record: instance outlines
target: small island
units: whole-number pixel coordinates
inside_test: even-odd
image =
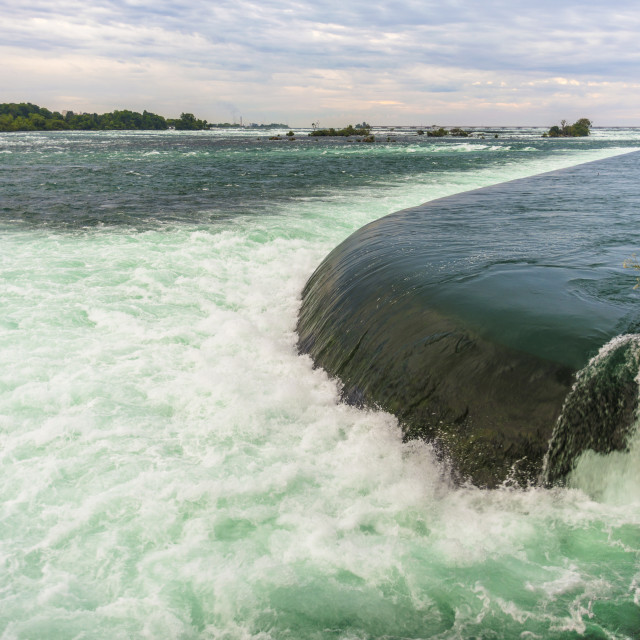
[[[588,118],[581,118],[572,125],[568,125],[566,120],[562,120],[560,126],[555,125],[551,127],[547,133],[544,133],[542,137],[582,137],[589,136],[592,123]]]
[[[459,127],[455,127],[450,130],[446,130],[446,129],[442,127],[436,128],[435,125],[432,129],[427,131],[427,137],[443,137],[447,136],[460,137],[469,137],[470,133]]]
[[[371,126],[365,122],[354,125],[349,125],[341,129],[330,128],[320,129],[313,128],[315,129],[307,135],[317,137],[345,137],[358,136],[362,137],[365,142],[374,142],[374,137],[371,133]]]

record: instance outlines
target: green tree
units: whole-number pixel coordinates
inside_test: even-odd
[[[630,268],[640,272],[640,264],[637,257],[634,253],[631,257],[624,260],[623,265],[624,268]],[[638,277],[636,284],[633,288],[636,289],[640,288],[640,277]]]
[[[581,118],[576,122],[572,125],[571,130],[572,131],[571,135],[580,137],[584,136],[588,136],[590,134],[590,130],[592,123],[589,119],[585,118]]]
[[[0,131],[10,131],[14,130],[13,127],[14,117],[9,113],[2,113],[0,116]]]
[[[192,113],[182,113],[179,119],[168,121],[178,130],[199,130],[207,128],[207,121],[196,119]]]
[[[592,122],[586,118],[581,118],[572,125],[568,125],[566,120],[562,120],[560,126],[555,125],[551,127],[544,137],[583,137],[589,135]]]
[[[60,130],[69,129],[69,125],[61,118],[53,118],[46,121],[46,127],[45,125],[46,130]]]
[[[28,119],[32,122],[35,129],[38,130],[44,130],[46,126],[46,120],[44,116],[38,113],[29,113]]]
[[[105,114],[89,113],[77,114],[72,111],[68,111],[63,115],[59,112],[40,107],[31,103],[0,103],[0,131],[14,131],[43,130],[52,131],[65,129],[78,130],[160,130],[169,128],[167,120],[163,117],[145,110],[142,114],[138,112],[127,110],[117,110]],[[172,124],[177,124],[177,128],[204,129],[208,127],[207,121],[197,119],[191,114],[182,114],[181,119],[172,121]]]
[[[23,115],[19,115],[14,118],[12,130],[17,131],[32,131],[36,130],[34,123],[27,117],[21,116]]]

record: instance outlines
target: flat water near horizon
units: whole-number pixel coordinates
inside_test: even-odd
[[[390,131],[373,144],[302,137],[292,142],[215,132],[93,132],[0,134],[0,638],[252,638],[256,639],[475,638],[638,638],[640,615],[640,443],[627,454],[584,456],[568,489],[490,490],[453,486],[426,443],[403,443],[399,426],[391,415],[340,404],[338,383],[297,353],[295,327],[302,286],[325,255],[356,229],[384,215],[440,197],[639,149],[639,130],[598,130],[588,139],[548,140],[527,129],[500,132],[498,138],[434,139]],[[622,260],[640,246],[637,221],[629,211],[627,244],[617,246],[605,268],[618,275],[633,300],[634,273],[622,270]]]

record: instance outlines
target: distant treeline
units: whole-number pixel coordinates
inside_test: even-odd
[[[69,111],[62,113],[37,106],[31,103],[1,103],[0,108],[0,131],[44,131],[67,130],[162,130],[173,128],[180,130],[199,130],[222,127],[236,127],[228,123],[210,124],[205,120],[199,119],[190,113],[182,113],[178,119],[168,119],[145,110],[141,113],[128,110],[116,110],[105,114],[89,113],[76,113]],[[248,128],[267,128],[273,126],[287,127],[287,125],[252,125]]]

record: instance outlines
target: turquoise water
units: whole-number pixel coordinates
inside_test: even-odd
[[[630,453],[583,457],[569,489],[489,490],[453,486],[425,443],[405,443],[392,415],[340,405],[338,384],[296,352],[295,324],[302,286],[326,253],[357,228],[388,213],[441,196],[601,158],[640,147],[639,130],[600,130],[587,140],[541,140],[539,130],[501,130],[498,138],[430,141],[404,132],[380,132],[374,145],[306,139],[278,142],[232,133],[20,133],[0,135],[0,638],[344,638],[637,638],[640,621],[640,443]],[[640,246],[640,237],[629,220],[629,248]],[[635,279],[619,268],[630,290]]]

